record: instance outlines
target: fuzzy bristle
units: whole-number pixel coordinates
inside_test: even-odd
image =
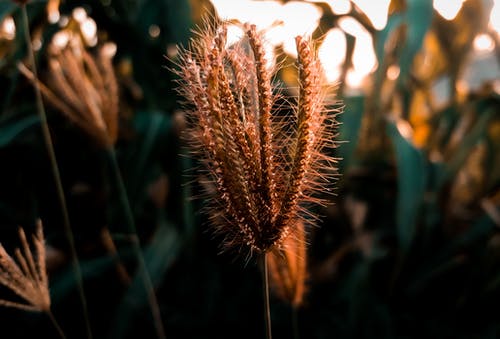
[[[181,48],[175,71],[178,76],[178,92],[184,97],[190,126],[185,135],[194,156],[199,158],[206,168],[202,174],[210,203],[207,209],[216,232],[224,237],[223,249],[247,250],[247,254],[267,252],[278,247],[293,233],[297,223],[307,224],[312,222],[308,204],[313,203],[325,204],[323,194],[331,183],[335,160],[326,151],[334,145],[332,128],[335,124],[333,111],[325,108],[320,65],[309,40],[298,37],[297,42],[300,87],[297,107],[278,105],[279,95],[272,89],[272,73],[268,68],[263,46],[263,38],[254,25],[243,24],[244,38],[238,43],[228,46],[226,36],[227,28],[225,23],[207,24],[198,31],[188,48]]]
[[[4,247],[0,243],[0,283],[9,289],[26,302],[24,303],[0,299],[0,305],[31,311],[49,312],[51,303],[45,261],[46,255],[41,221],[38,221],[36,233],[33,237],[33,244],[37,255],[35,259],[28,243],[23,229],[19,228],[19,235],[21,242],[21,249],[15,249],[15,255],[17,262],[5,251]]]
[[[117,82],[109,53],[102,52],[108,45],[101,46],[97,56],[92,55],[76,40],[63,47],[50,46],[49,51],[47,81],[43,83],[34,77],[33,73],[22,64],[18,65],[19,70],[31,81],[38,85],[43,96],[48,103],[60,112],[79,128],[89,135],[98,146],[105,148],[112,146],[117,141],[118,131],[119,95]]]

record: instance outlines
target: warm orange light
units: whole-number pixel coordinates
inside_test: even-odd
[[[59,10],[60,0],[49,0],[46,7],[48,20],[51,23],[56,23],[58,22],[60,18],[60,14]]]
[[[346,82],[349,87],[349,88],[356,89],[360,89],[362,86],[364,82],[365,78],[366,75],[356,71],[354,69],[350,69],[347,73],[346,80]]]
[[[0,26],[0,38],[2,38],[8,40],[12,40],[15,38],[16,32],[16,28],[15,23],[12,17],[10,16],[6,16]]]
[[[241,22],[252,22],[265,31],[270,51],[273,46],[283,45],[285,52],[296,57],[294,38],[297,35],[304,35],[311,34],[317,26],[321,13],[313,3],[318,2],[327,3],[335,14],[347,14],[352,8],[350,0],[309,0],[305,2],[289,1],[284,4],[280,1],[226,0],[211,0],[221,18],[226,19],[235,19]],[[333,82],[337,81],[340,74],[340,68],[345,56],[346,40],[342,30],[355,37],[356,41],[353,56],[353,67],[348,71],[346,80],[351,88],[359,88],[365,79],[377,66],[377,61],[373,48],[372,37],[361,24],[352,18],[346,17],[339,21],[340,29],[333,29],[327,32],[322,46],[318,52],[328,81]],[[387,17],[390,0],[352,0],[369,18],[376,29],[380,30],[384,28],[387,22]],[[457,14],[465,0],[434,0],[433,5],[438,13],[448,20],[452,20]],[[494,5],[490,17],[490,24],[496,32],[500,32],[500,0],[494,0]],[[484,36],[479,36],[474,43],[476,50],[483,51],[491,51],[492,41]],[[242,35],[241,28],[229,26],[228,43],[234,42],[240,39]],[[391,79],[396,79],[399,75],[399,68],[389,68],[387,76]]]
[[[495,48],[495,44],[493,40],[489,35],[485,34],[479,34],[474,40],[474,48],[479,52],[491,52]]]
[[[387,75],[388,79],[393,81],[397,79],[399,77],[400,71],[400,67],[396,65],[392,65],[388,67],[387,71]]]
[[[357,79],[362,79],[372,72],[375,68],[377,64],[375,53],[373,47],[373,42],[370,33],[357,21],[355,19],[346,17],[339,21],[339,25],[343,30],[356,38],[355,45],[352,57],[352,61],[354,69],[352,70],[357,74],[347,78],[347,82],[351,78],[354,86],[359,80]]]
[[[318,51],[318,55],[323,67],[327,81],[331,83],[337,81],[340,75],[340,68],[345,59],[346,49],[346,41],[345,34],[339,29],[334,28],[330,30],[326,35],[322,44]]]

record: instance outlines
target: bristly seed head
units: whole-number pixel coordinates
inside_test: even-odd
[[[226,23],[206,25],[198,31],[188,48],[180,48],[175,73],[179,76],[178,91],[184,98],[190,127],[186,132],[186,138],[194,155],[200,158],[205,165],[208,182],[212,184],[207,190],[210,202],[208,211],[216,232],[224,236],[223,249],[240,249],[246,247],[250,254],[254,252],[267,252],[282,244],[286,238],[296,233],[294,225],[314,222],[314,215],[307,209],[310,203],[322,204],[327,203],[324,194],[336,175],[335,160],[327,152],[336,145],[334,141],[335,111],[325,107],[325,88],[322,83],[322,70],[310,41],[300,37],[296,38],[300,89],[296,107],[278,105],[279,94],[274,91],[271,83],[272,75],[268,69],[263,46],[263,38],[254,25],[243,24],[244,38],[239,42],[227,47]]]
[[[0,284],[5,286],[25,301],[25,303],[0,299],[0,305],[8,307],[12,307],[28,311],[49,312],[51,303],[45,261],[46,256],[45,251],[44,239],[41,221],[38,221],[36,235],[33,235],[33,244],[37,255],[35,259],[27,241],[25,233],[22,228],[18,229],[22,247],[15,250],[15,255],[17,262],[5,251],[4,247],[0,243]]]

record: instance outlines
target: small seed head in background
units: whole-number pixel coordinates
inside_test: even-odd
[[[50,307],[51,303],[45,261],[46,257],[43,231],[41,221],[37,221],[37,225],[36,234],[31,238],[36,252],[36,257],[34,257],[27,240],[23,229],[19,227],[19,235],[21,242],[21,249],[17,248],[15,251],[15,257],[17,262],[5,251],[4,247],[0,244],[0,284],[6,287],[26,302],[24,303],[0,299],[0,305],[29,311],[50,312]]]

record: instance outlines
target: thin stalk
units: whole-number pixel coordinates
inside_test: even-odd
[[[299,332],[298,313],[298,306],[292,306],[292,325],[293,335],[293,339],[299,339],[300,337]]]
[[[57,160],[50,132],[39,86],[38,77],[34,53],[31,42],[31,37],[29,27],[29,23],[26,6],[24,3],[21,7],[25,36],[25,41],[27,46],[29,62],[30,62],[35,80],[34,83],[37,110],[41,121],[41,128],[51,167],[56,187],[57,194],[61,210],[65,234],[70,248],[72,264],[78,291],[82,307],[85,324],[88,338],[92,339],[92,334],[88,315],[86,299],[83,286],[83,278],[76,250],[73,233],[70,224],[69,215],[60,174]]]
[[[50,319],[57,331],[61,338],[62,339],[66,339],[66,337],[62,329],[51,311],[50,310],[46,312]]]
[[[119,166],[117,160],[115,151],[112,147],[107,150],[108,152],[112,168],[113,169],[121,205],[124,210],[127,227],[129,232],[137,236],[136,241],[132,241],[132,247],[137,258],[139,273],[142,278],[143,282],[148,298],[149,303],[153,318],[154,323],[158,338],[165,339],[166,337],[161,319],[160,308],[155,293],[152,281],[145,262],[141,247],[140,242],[135,224],[134,218]]]
[[[268,254],[266,251],[261,257],[263,269],[262,270],[263,293],[264,305],[265,324],[266,330],[266,339],[272,339],[271,321],[270,308],[269,285],[268,259]]]

